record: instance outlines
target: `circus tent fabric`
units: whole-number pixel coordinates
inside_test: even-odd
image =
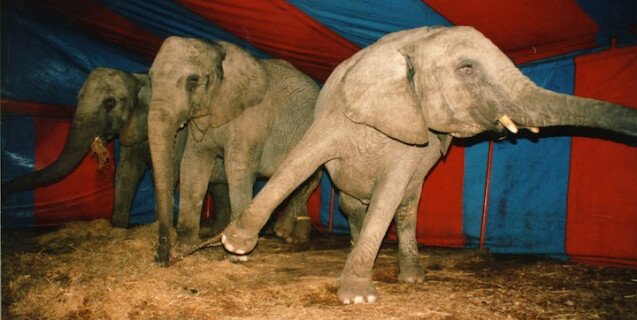
[[[505,52],[527,76],[541,86],[559,92],[595,98],[637,107],[637,6],[634,1],[561,0],[551,1],[510,1],[376,0],[354,1],[326,0],[175,0],[27,0],[1,2],[2,152],[2,182],[46,166],[60,154],[73,115],[77,92],[91,69],[101,66],[133,72],[146,72],[163,39],[172,35],[236,42],[258,57],[285,59],[322,84],[334,67],[354,53],[388,33],[421,26],[471,25],[481,31]],[[456,140],[447,156],[433,170],[424,185],[418,220],[418,239],[422,244],[457,247],[477,247],[481,237],[492,252],[547,255],[587,262],[637,267],[637,150],[633,140],[603,134],[610,141],[592,137],[589,133],[560,127],[535,136],[523,136],[492,143],[486,138]],[[95,160],[89,154],[72,174],[55,184],[2,199],[2,228],[56,225],[79,219],[109,218],[112,210],[114,167],[99,171]],[[320,231],[348,232],[347,220],[338,209],[338,196],[326,174],[309,204],[314,224]],[[149,171],[138,189],[131,218],[134,225],[154,221],[152,179]],[[108,146],[117,160],[119,147],[117,140]]]

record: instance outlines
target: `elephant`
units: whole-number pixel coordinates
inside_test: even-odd
[[[63,178],[71,172],[84,157],[93,141],[108,141],[119,135],[122,141],[120,159],[116,173],[113,219],[112,224],[122,227],[127,226],[130,209],[137,186],[150,159],[146,137],[146,116],[148,100],[138,96],[143,87],[148,84],[148,75],[141,73],[129,73],[113,69],[100,67],[91,71],[79,92],[77,108],[62,153],[52,164],[44,168],[16,178],[2,185],[2,193],[3,199],[9,195],[53,183]]]
[[[454,27],[422,27],[388,34],[341,63],[333,71],[318,96],[313,124],[249,206],[219,235],[226,250],[241,254],[249,253],[258,241],[257,235],[266,218],[281,201],[320,166],[324,165],[340,193],[341,207],[348,216],[354,244],[342,271],[337,297],[344,303],[371,303],[379,297],[372,283],[372,270],[379,247],[392,220],[397,224],[399,280],[405,282],[424,282],[424,271],[419,261],[415,236],[418,205],[422,186],[427,173],[447,151],[453,138],[473,137],[483,132],[515,133],[523,127],[537,134],[539,127],[558,126],[592,127],[637,136],[637,110],[601,101],[557,93],[539,87],[521,73],[510,60],[488,39],[472,27],[458,26]]]
[[[62,153],[52,164],[44,168],[16,178],[2,185],[2,198],[6,199],[9,195],[53,183],[63,178],[75,168],[89,150],[91,143],[99,137],[99,141],[109,141],[116,137],[120,139],[120,158],[116,169],[114,203],[111,222],[114,227],[128,227],[131,208],[137,187],[150,163],[150,152],[148,144],[148,131],[147,126],[148,108],[151,95],[148,75],[144,73],[130,73],[114,69],[98,67],[91,71],[79,92],[77,108]],[[220,231],[227,225],[229,212],[224,172],[218,169],[218,176],[212,180],[217,183],[210,186],[216,205],[216,218],[213,232]],[[181,134],[178,144],[179,155],[183,152],[186,135]],[[216,163],[216,167],[223,168],[222,163]],[[174,165],[178,166],[180,155]]]
[[[222,158],[228,185],[231,221],[252,201],[253,186],[257,177],[270,177],[293,145],[298,142],[312,122],[318,87],[313,80],[283,60],[256,58],[242,48],[230,42],[171,36],[164,40],[151,66],[149,73],[153,92],[148,119],[150,148],[154,174],[159,232],[157,261],[167,266],[173,247],[183,251],[197,244],[198,225],[196,214],[200,211],[207,178],[214,174],[213,163]],[[276,233],[290,242],[306,240],[311,227],[305,203],[318,184],[321,172],[317,170],[307,182],[295,192],[287,204],[284,218],[279,220],[275,226]],[[176,242],[171,233],[173,221],[171,212],[174,200],[170,186],[173,178],[174,138],[181,126],[189,133],[179,173],[181,190]]]

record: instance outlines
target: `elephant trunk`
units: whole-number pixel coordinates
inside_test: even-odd
[[[168,262],[171,242],[171,233],[173,222],[173,210],[174,202],[173,191],[175,182],[173,165],[175,156],[175,139],[178,128],[178,124],[173,120],[176,118],[163,110],[171,110],[163,106],[166,102],[151,102],[150,112],[148,118],[148,134],[153,170],[156,201],[156,215],[159,225],[158,261],[164,264]]]
[[[526,94],[521,96],[519,106],[523,109],[509,115],[515,123],[527,127],[559,126],[564,125],[597,128],[608,130],[633,136],[637,136],[637,110],[624,106],[598,100],[562,94],[537,87],[529,88]]]
[[[71,127],[61,154],[52,164],[44,168],[19,177],[2,185],[2,193],[3,197],[15,193],[30,190],[34,188],[55,182],[63,178],[73,170],[84,157],[88,150],[90,145],[94,138],[103,135],[105,130],[105,124],[99,122],[91,119],[87,120],[81,115],[76,114],[75,118],[72,123]]]

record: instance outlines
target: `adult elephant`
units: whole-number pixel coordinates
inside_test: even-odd
[[[252,201],[253,186],[257,177],[268,177],[272,175],[290,149],[298,142],[312,122],[318,87],[312,80],[285,61],[255,58],[243,49],[231,43],[221,41],[213,42],[192,38],[170,37],[164,41],[149,71],[153,92],[149,114],[149,138],[154,174],[159,231],[158,262],[168,262],[173,241],[171,237],[173,197],[171,186],[174,173],[171,164],[174,158],[174,138],[180,127],[186,126],[188,137],[179,175],[181,183],[179,215],[177,233],[180,244],[191,246],[198,243],[198,219],[206,184],[213,171],[214,159],[223,158],[228,185],[232,220]],[[288,219],[280,219],[275,226],[276,233],[290,241],[303,240],[299,235],[307,238],[310,226],[306,205],[307,199],[318,184],[319,170],[314,177],[296,192],[287,205]]]
[[[238,253],[250,252],[257,242],[257,233],[272,210],[302,181],[324,163],[340,193],[343,209],[349,216],[355,243],[342,272],[338,297],[344,303],[374,302],[378,295],[372,283],[372,269],[378,249],[392,219],[396,221],[399,243],[399,279],[408,282],[423,282],[424,272],[419,263],[415,231],[418,204],[425,175],[447,150],[453,137],[470,137],[487,130],[516,132],[523,127],[537,133],[538,127],[564,125],[601,128],[635,136],[637,132],[637,110],[600,101],[555,93],[538,87],[521,73],[493,43],[472,27],[428,28],[424,27],[390,34],[341,63],[329,77],[318,98],[314,123],[247,209],[223,231],[221,238],[227,250]]]
[[[100,67],[91,71],[79,92],[77,108],[62,153],[52,164],[44,168],[16,178],[2,185],[2,198],[4,199],[12,194],[29,190],[56,182],[68,175],[79,163],[90,149],[90,145],[96,141],[106,142],[116,137],[120,138],[120,158],[116,169],[115,182],[114,202],[111,225],[124,228],[128,226],[131,207],[138,185],[150,163],[150,152],[148,144],[148,131],[147,122],[148,110],[151,94],[148,75],[143,73],[130,73],[114,69]],[[216,203],[217,211],[214,230],[220,230],[227,224],[229,212],[227,188],[223,171],[219,170],[214,180],[217,184],[210,186]],[[177,143],[178,157],[173,165],[177,167],[185,144],[186,134],[181,134]],[[216,166],[222,168],[222,164],[217,162]]]

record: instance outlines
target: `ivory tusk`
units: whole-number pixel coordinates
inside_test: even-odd
[[[540,130],[538,127],[527,127],[528,130],[535,134],[538,134]]]
[[[514,122],[506,115],[505,115],[498,119],[498,120],[501,124],[511,132],[515,134],[518,132],[518,129]]]

